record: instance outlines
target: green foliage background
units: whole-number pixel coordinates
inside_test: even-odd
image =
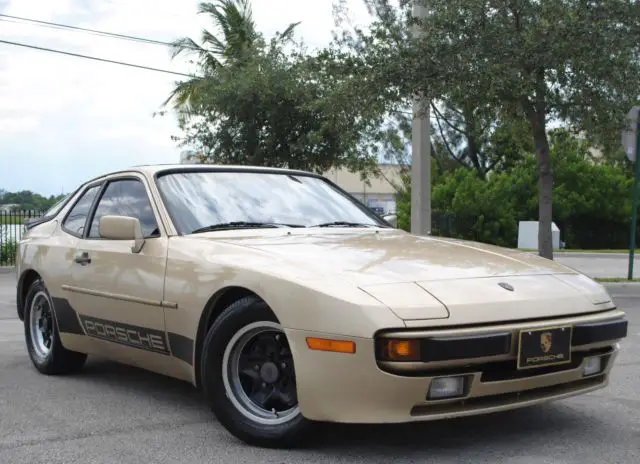
[[[554,221],[560,229],[561,238],[568,248],[596,249],[601,248],[625,248],[628,242],[631,207],[630,197],[633,180],[631,167],[624,163],[615,164],[600,161],[592,156],[587,143],[576,138],[566,131],[558,130],[551,134],[552,157],[554,166]],[[518,220],[537,220],[536,160],[532,155],[520,160],[516,165],[501,172],[493,173],[483,180],[474,170],[462,167],[444,173],[434,178],[432,197],[433,233],[512,247],[517,246]],[[399,193],[397,202],[398,226],[408,231],[410,227],[410,183],[407,177],[404,187]]]

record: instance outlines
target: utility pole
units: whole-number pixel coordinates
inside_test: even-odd
[[[418,235],[428,235],[431,231],[431,170],[429,102],[422,91],[414,97],[413,108],[412,131],[411,204],[411,233]],[[424,4],[427,0],[413,0],[413,16],[419,19],[426,18],[427,10]],[[421,37],[423,33],[420,26],[413,26],[413,36],[417,39]]]

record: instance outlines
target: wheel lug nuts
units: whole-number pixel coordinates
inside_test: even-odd
[[[281,363],[281,368],[283,368],[283,369],[287,367],[286,363],[282,362],[284,363]]]
[[[266,383],[264,381],[262,384],[263,389],[264,388],[266,387]]]
[[[254,368],[257,372],[260,368],[260,366],[259,365],[255,365]]]

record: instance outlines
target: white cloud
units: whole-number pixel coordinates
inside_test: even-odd
[[[31,132],[37,128],[39,120],[35,117],[23,116],[14,116],[12,117],[0,117],[0,134],[4,133],[7,134],[16,134],[21,133],[23,134]]]
[[[88,177],[137,164],[177,162],[180,150],[169,137],[178,132],[173,116],[151,117],[166,98],[178,76],[125,67],[4,44],[0,44],[0,187],[11,191],[28,189],[47,194],[69,191]],[[185,35],[198,38],[202,27],[210,27],[207,18],[196,14],[198,0],[56,0],[0,0],[0,13],[166,41]],[[167,47],[151,45],[17,22],[0,21],[0,39],[186,73],[192,71],[183,60],[171,60]],[[254,16],[260,30],[268,36],[283,30],[290,22],[301,21],[298,32],[310,47],[324,46],[330,39],[333,26],[332,0],[253,0]],[[363,0],[350,0],[357,17],[366,18]]]

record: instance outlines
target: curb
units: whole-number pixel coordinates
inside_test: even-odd
[[[605,287],[618,288],[631,288],[640,289],[640,282],[597,282],[599,283]]]
[[[15,267],[6,267],[0,266],[0,274],[5,274],[14,273],[15,271]]]
[[[606,258],[615,259],[627,259],[629,254],[621,253],[591,253],[585,252],[583,253],[553,253],[554,261],[556,257],[565,258],[597,258],[602,259]],[[637,255],[633,258],[640,259],[640,256]]]

